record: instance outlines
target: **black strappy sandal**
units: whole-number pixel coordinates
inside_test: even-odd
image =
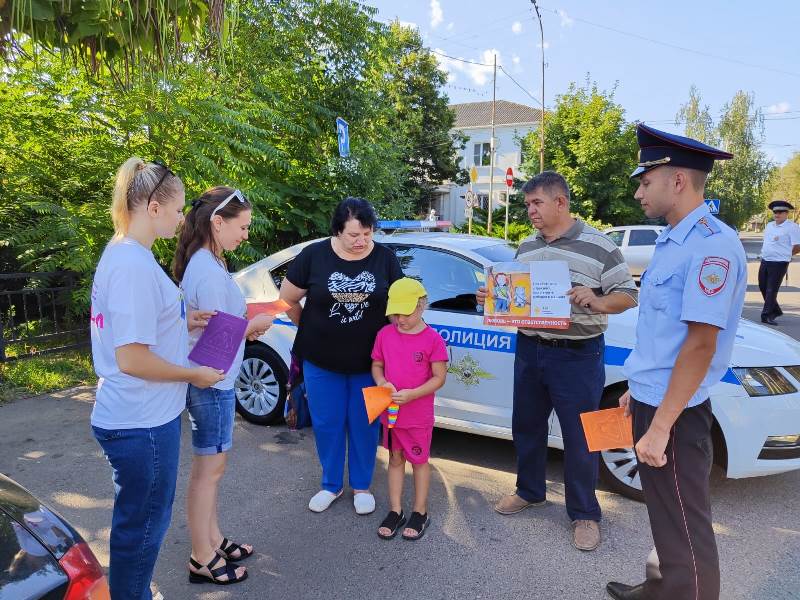
[[[406,519],[402,511],[399,514],[392,510],[381,523],[379,527],[378,535],[381,539],[390,540],[395,537],[402,526],[406,523]],[[392,532],[388,535],[380,533],[381,528],[387,528]]]
[[[221,552],[221,556],[229,561],[238,562],[247,558],[253,554],[253,550],[248,550],[242,546],[233,542],[229,542],[228,538],[223,538],[218,550]],[[230,555],[236,551],[239,550],[239,556],[235,557]]]
[[[413,512],[407,524],[407,528],[416,531],[416,535],[411,536],[404,534],[402,535],[403,539],[413,541],[422,538],[426,530],[430,523],[430,518],[427,513],[423,515],[417,512]]]
[[[224,566],[213,568],[219,561],[224,560],[222,556],[217,555],[205,566],[210,571],[210,576],[189,570],[189,582],[193,584],[204,583],[212,583],[216,585],[226,585],[238,583],[247,579],[248,575],[246,571],[241,577],[237,577],[235,566],[227,561]],[[198,562],[192,557],[190,557],[190,565],[197,570],[201,569],[205,567]],[[223,580],[219,578],[224,575],[227,575],[227,579]]]

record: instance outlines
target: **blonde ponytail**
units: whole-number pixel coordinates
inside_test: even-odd
[[[114,239],[118,239],[127,235],[131,220],[131,212],[138,206],[146,201],[152,195],[152,199],[161,202],[168,200],[175,193],[183,190],[183,182],[162,164],[146,162],[138,157],[130,157],[118,170],[114,187],[111,210],[111,214],[115,232]]]

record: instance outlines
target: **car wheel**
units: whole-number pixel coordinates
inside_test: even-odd
[[[600,452],[600,479],[613,491],[631,499],[643,502],[644,498],[639,473],[638,459],[633,448],[619,448]],[[601,403],[601,408],[611,408],[619,406],[619,399],[626,388],[612,388],[604,393]]]
[[[246,345],[242,366],[235,382],[236,410],[246,420],[255,424],[266,425],[279,422],[283,417],[284,407],[286,399],[287,371],[285,363],[275,351],[261,343]]]

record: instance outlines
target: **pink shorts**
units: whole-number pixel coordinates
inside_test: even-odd
[[[402,450],[406,459],[413,464],[423,464],[427,463],[429,459],[432,434],[432,427],[398,428],[390,429],[384,425],[383,432],[383,446],[389,450],[394,451]]]

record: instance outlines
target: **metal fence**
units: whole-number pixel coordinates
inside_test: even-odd
[[[79,320],[69,315],[68,307],[77,284],[77,275],[67,272],[44,272],[40,273],[0,273],[0,363],[89,345],[89,327],[85,320]]]

